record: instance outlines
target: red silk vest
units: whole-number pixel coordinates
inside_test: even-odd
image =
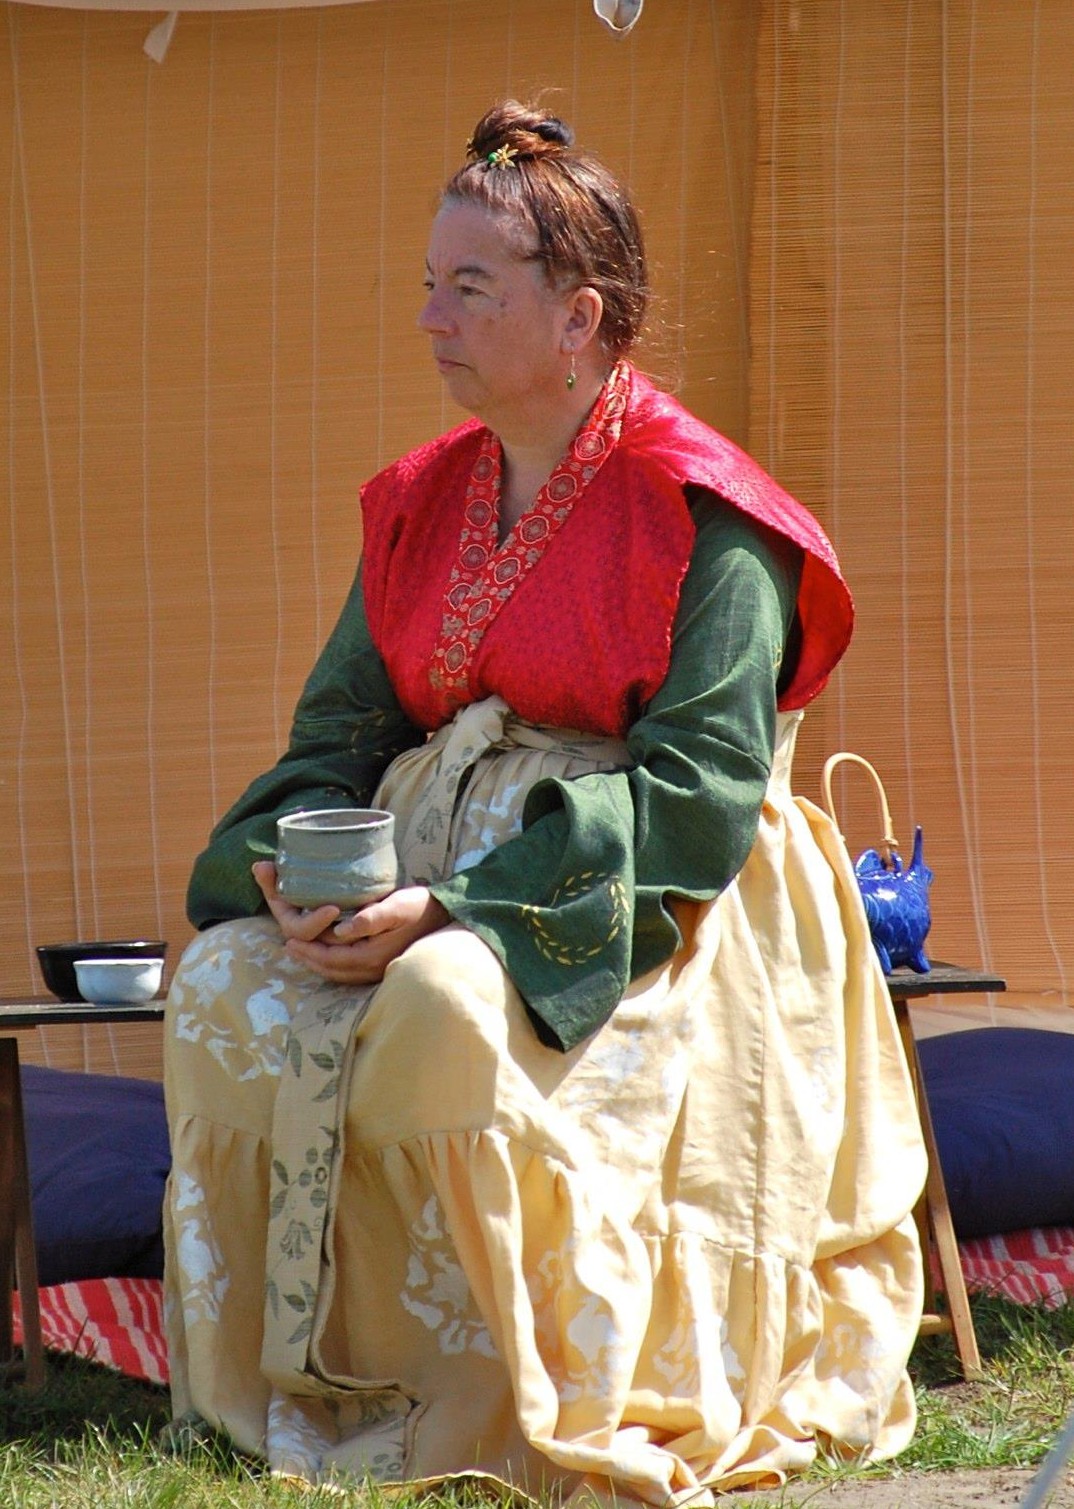
[[[689,483],[708,489],[799,546],[805,552],[798,601],[802,645],[792,681],[780,699],[781,709],[800,708],[820,692],[851,638],[854,607],[830,543],[814,517],[744,452],[628,368],[628,395],[618,438],[530,569],[521,576],[469,655],[463,693],[438,683],[437,656],[443,659],[445,596],[473,508],[473,473],[482,449],[483,427],[474,419],[409,453],[370,480],[363,489],[365,603],[370,632],[404,708],[415,724],[432,730],[452,717],[460,703],[498,694],[526,721],[622,737],[664,680],[670,659],[671,631],[695,533],[682,488]],[[466,623],[467,598],[462,592],[455,628]]]

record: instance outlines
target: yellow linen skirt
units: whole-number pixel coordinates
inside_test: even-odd
[[[174,1160],[166,1209],[166,1308],[175,1414],[194,1409],[276,1470],[316,1481],[371,1475],[385,1484],[483,1472],[533,1494],[596,1493],[661,1505],[713,1503],[713,1490],[783,1477],[810,1464],[820,1446],[874,1458],[898,1452],[914,1430],[914,1399],[904,1370],[922,1309],[921,1257],[911,1212],[926,1172],[918,1121],[893,1015],[845,848],[826,815],[789,791],[796,718],[785,719],[754,849],[738,878],[715,902],[678,908],[685,943],[670,963],[635,983],[607,1024],[566,1055],[540,1045],[515,988],[486,944],[456,925],[418,941],[367,991],[329,985],[286,957],[271,918],[246,919],[208,929],[185,952],[169,998],[165,1081]],[[405,868],[423,874],[434,832],[447,868],[517,831],[522,794],[540,776],[614,766],[621,750],[517,737],[504,708],[483,704],[458,726],[398,760],[375,800],[396,810]]]

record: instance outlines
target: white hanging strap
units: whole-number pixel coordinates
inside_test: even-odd
[[[599,19],[618,36],[626,36],[641,16],[644,0],[593,0],[594,10]]]
[[[176,28],[179,12],[173,10],[166,15],[147,35],[143,44],[143,50],[154,62],[161,63],[166,55]]]

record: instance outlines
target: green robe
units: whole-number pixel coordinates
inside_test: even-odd
[[[449,914],[486,941],[510,973],[544,1042],[567,1050],[597,1028],[612,1012],[630,982],[670,958],[681,939],[667,899],[711,900],[735,877],[752,848],[774,748],[777,694],[786,648],[792,644],[801,553],[711,494],[693,493],[690,506],[697,532],[676,615],[667,680],[626,735],[633,769],[537,783],[526,799],[522,831],[472,867],[430,888]],[[188,892],[188,915],[196,927],[258,912],[265,904],[249,870],[258,850],[274,848],[276,818],[301,809],[368,805],[389,761],[426,737],[403,713],[367,629],[359,571],[338,622],[303,689],[286,753],[272,769],[256,779],[219,823],[194,868]],[[569,946],[603,934],[608,903],[600,888],[563,897],[560,882],[582,871],[616,876],[633,902],[629,924],[585,965],[564,966],[540,951],[521,908],[536,907],[555,936]]]

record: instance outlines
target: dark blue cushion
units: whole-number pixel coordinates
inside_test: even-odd
[[[87,1278],[126,1276],[158,1277],[163,1274],[162,1205],[170,1158],[162,1085],[138,1079],[68,1072],[23,1064],[21,1079],[39,1279],[42,1286]]]
[[[984,1236],[1031,1227],[1074,1224],[1074,1034],[1024,1028],[979,1028],[920,1040],[918,1050],[955,1229],[960,1237]]]

